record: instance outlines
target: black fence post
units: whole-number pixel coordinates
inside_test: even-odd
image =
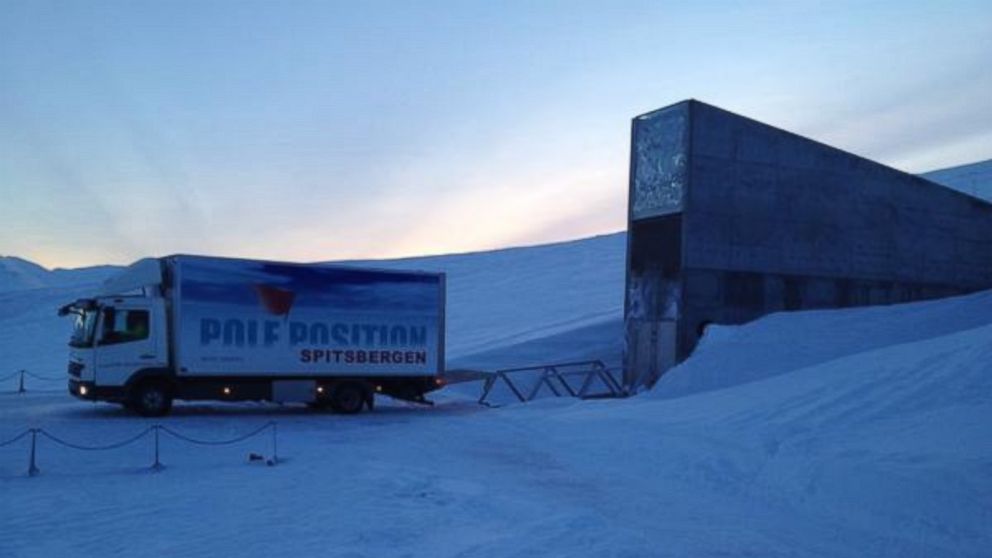
[[[19,380],[19,384],[18,393],[21,394],[25,393],[26,391],[24,383],[25,375],[25,370],[21,369],[23,370],[20,370]]]
[[[161,426],[157,424],[153,426],[154,442],[154,462],[152,466],[152,470],[157,472],[163,469],[164,467],[160,460],[160,446],[159,433]]]
[[[35,476],[41,472],[36,465],[36,444],[38,429],[33,428],[30,429],[31,435],[31,444],[29,465],[28,474],[30,476]]]
[[[277,444],[277,423],[272,422],[272,458],[269,464],[271,467],[278,463]]]

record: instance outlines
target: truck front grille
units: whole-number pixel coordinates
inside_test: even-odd
[[[81,373],[85,365],[75,362],[69,362],[68,367],[68,374],[77,378],[81,376]]]

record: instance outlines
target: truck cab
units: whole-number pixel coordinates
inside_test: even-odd
[[[74,316],[73,331],[70,339],[69,392],[82,399],[112,401],[127,405],[133,403],[130,392],[136,381],[150,375],[167,375],[171,372],[170,365],[164,300],[158,297],[144,296],[113,296],[78,300],[60,309],[60,314]]]

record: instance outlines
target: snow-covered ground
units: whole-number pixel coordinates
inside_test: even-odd
[[[108,270],[61,271],[58,279],[22,260],[3,258],[0,273],[0,378],[22,367],[56,382],[28,379],[29,393],[17,395],[13,378],[0,383],[0,443],[32,426],[80,444],[107,444],[133,436],[156,422],[195,438],[222,440],[277,421],[280,464],[247,463],[248,452],[272,455],[268,432],[229,447],[201,447],[162,437],[163,471],[152,472],[152,437],[107,453],[70,450],[41,438],[37,456],[41,475],[27,477],[28,440],[0,448],[0,556],[625,556],[991,556],[992,520],[992,291],[951,299],[887,307],[776,314],[740,327],[711,327],[693,357],[666,375],[653,391],[631,399],[603,401],[546,400],[496,409],[480,408],[465,391],[444,390],[432,409],[385,401],[373,413],[353,417],[313,414],[295,406],[179,404],[173,416],[155,421],[127,415],[114,406],[77,402],[64,393],[67,325],[53,315],[56,305],[87,293]],[[495,367],[595,356],[613,361],[619,354],[625,236],[620,233],[574,242],[473,254],[375,262],[379,265],[448,271],[449,355],[453,366]]]

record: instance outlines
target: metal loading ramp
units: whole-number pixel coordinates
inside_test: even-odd
[[[622,371],[618,368],[609,368],[600,360],[558,363],[499,370],[486,375],[479,403],[488,406],[499,406],[515,403],[522,403],[545,397],[569,397],[585,399],[622,397],[625,393],[615,375]]]

